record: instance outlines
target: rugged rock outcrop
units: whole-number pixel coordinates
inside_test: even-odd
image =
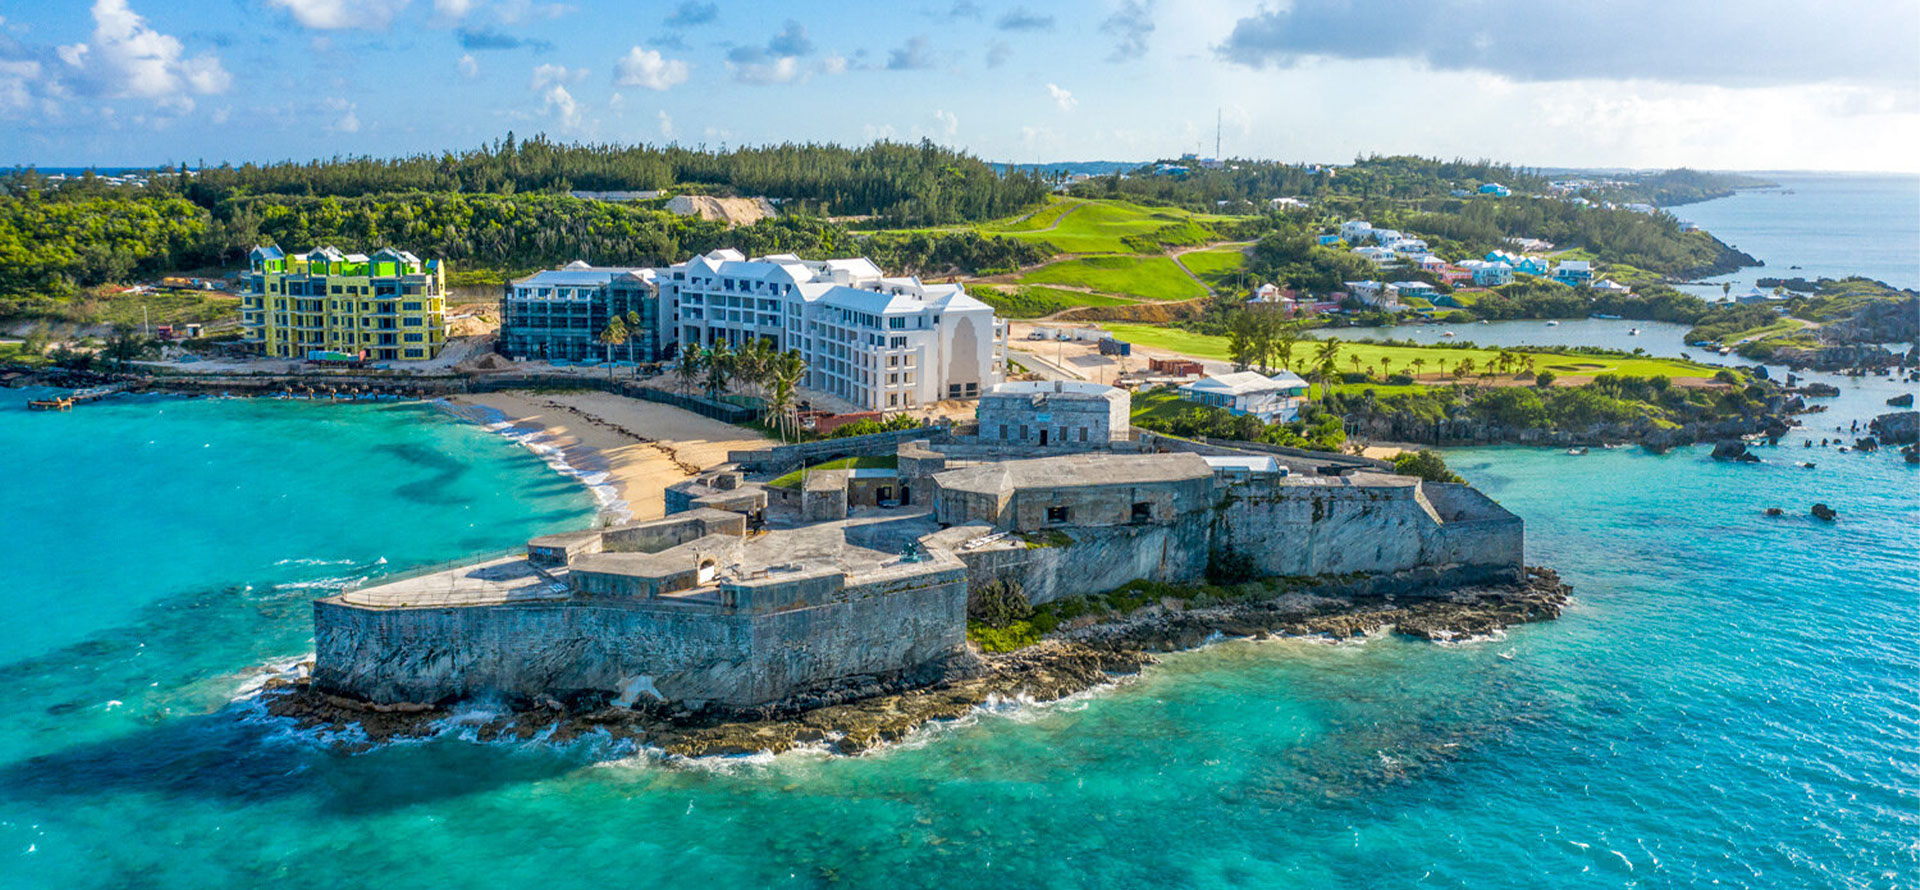
[[[1711,457],[1715,460],[1743,462],[1759,462],[1759,458],[1749,452],[1745,442],[1737,439],[1723,439],[1716,443],[1712,452]]]
[[[1836,371],[1852,369],[1872,369],[1893,367],[1902,363],[1901,356],[1881,346],[1868,343],[1850,343],[1822,346],[1817,348],[1779,347],[1772,354],[1772,361],[1785,364],[1794,370],[1809,369],[1824,371]]]
[[[1903,411],[1879,415],[1869,422],[1868,429],[1880,443],[1893,446],[1914,444],[1920,441],[1920,411]]]

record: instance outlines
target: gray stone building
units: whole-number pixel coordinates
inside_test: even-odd
[[[1080,447],[1104,447],[1107,443],[1127,440],[1130,427],[1130,396],[1124,389],[1095,383],[1055,381],[1019,381],[995,385],[983,395],[976,413],[980,424],[979,437],[986,442],[1064,449]]]

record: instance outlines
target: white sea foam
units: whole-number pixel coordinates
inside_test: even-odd
[[[482,405],[456,406],[444,398],[433,401],[438,408],[511,440],[533,452],[558,473],[575,479],[585,486],[596,501],[599,512],[611,522],[618,523],[629,521],[633,516],[631,507],[620,495],[618,488],[611,481],[612,473],[602,470],[588,470],[574,466],[566,460],[564,449],[546,429],[534,429],[516,425],[497,410]]]

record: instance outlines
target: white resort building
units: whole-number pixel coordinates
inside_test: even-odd
[[[750,259],[730,248],[712,252],[655,272],[663,313],[676,320],[673,336],[683,350],[723,343],[736,347],[753,339],[769,340],[778,350],[797,350],[809,366],[803,386],[841,398],[863,409],[882,411],[910,409],[944,399],[974,399],[1006,376],[1006,325],[987,304],[967,295],[960,284],[925,284],[916,277],[888,277],[867,258],[809,261],[787,253]]]
[[[579,262],[509,283],[502,300],[501,348],[510,358],[594,362],[609,353],[594,338],[612,315],[638,316],[639,326],[628,324],[629,342],[611,350],[612,358],[650,362],[723,342],[734,348],[756,339],[768,341],[779,351],[798,350],[809,368],[801,386],[842,399],[865,411],[906,410],[944,399],[974,399],[1006,377],[1006,326],[990,306],[966,294],[962,284],[925,284],[916,277],[888,277],[867,258],[803,260],[789,253],[749,259],[738,251],[724,248],[663,269],[596,267]]]

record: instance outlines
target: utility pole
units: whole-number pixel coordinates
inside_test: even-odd
[[[1216,161],[1222,160],[1221,149],[1221,139],[1223,115],[1223,109],[1217,106],[1216,119],[1216,151],[1214,157]]]

